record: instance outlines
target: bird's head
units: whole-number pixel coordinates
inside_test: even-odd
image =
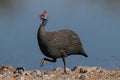
[[[39,16],[40,20],[45,21],[43,20],[48,20],[48,16],[47,11],[45,11],[40,15]]]

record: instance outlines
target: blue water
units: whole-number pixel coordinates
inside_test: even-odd
[[[40,50],[37,43],[37,32],[38,28],[41,23],[37,16],[45,10],[47,10],[49,16],[49,20],[47,25],[46,28],[47,31],[53,31],[63,29],[70,29],[76,32],[79,36],[83,44],[83,46],[85,50],[89,57],[85,58],[81,56],[71,56],[67,57],[67,67],[70,68],[81,65],[82,66],[98,66],[107,69],[119,68],[120,66],[120,62],[119,64],[120,58],[119,59],[120,53],[120,1],[118,0],[65,0],[49,0],[51,1],[43,0],[4,0],[0,0],[0,65],[13,65],[11,66],[17,67],[21,66],[26,68],[27,69],[51,70],[57,67],[63,67],[63,63],[61,59],[58,59],[56,63],[47,63],[43,68],[39,68],[40,60],[45,57],[40,51]]]

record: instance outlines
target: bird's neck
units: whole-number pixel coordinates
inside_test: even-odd
[[[39,32],[41,35],[44,34],[46,34],[45,27],[46,26],[40,25]]]
[[[37,36],[39,45],[41,45],[41,43],[44,44],[42,43],[46,44],[47,42],[46,38],[47,39],[46,33],[47,33],[45,30],[45,24],[46,26],[47,22],[43,21],[40,26],[38,30],[38,32]]]
[[[40,26],[39,30],[40,36],[45,36],[46,34],[45,27],[47,23],[47,20],[43,20]]]

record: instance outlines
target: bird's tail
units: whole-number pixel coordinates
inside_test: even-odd
[[[80,52],[82,53],[79,53],[85,57],[89,57],[88,56],[84,50],[82,48]]]
[[[89,56],[85,53],[81,55],[83,55],[83,56],[87,57]]]
[[[85,56],[83,57],[88,57],[88,56],[84,50],[82,52],[81,50],[81,53],[78,54]]]
[[[89,56],[85,53],[79,53],[76,55],[81,55],[85,57],[87,57]]]

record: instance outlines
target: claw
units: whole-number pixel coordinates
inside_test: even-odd
[[[40,63],[40,67],[44,66],[47,62],[45,59],[42,59]]]

